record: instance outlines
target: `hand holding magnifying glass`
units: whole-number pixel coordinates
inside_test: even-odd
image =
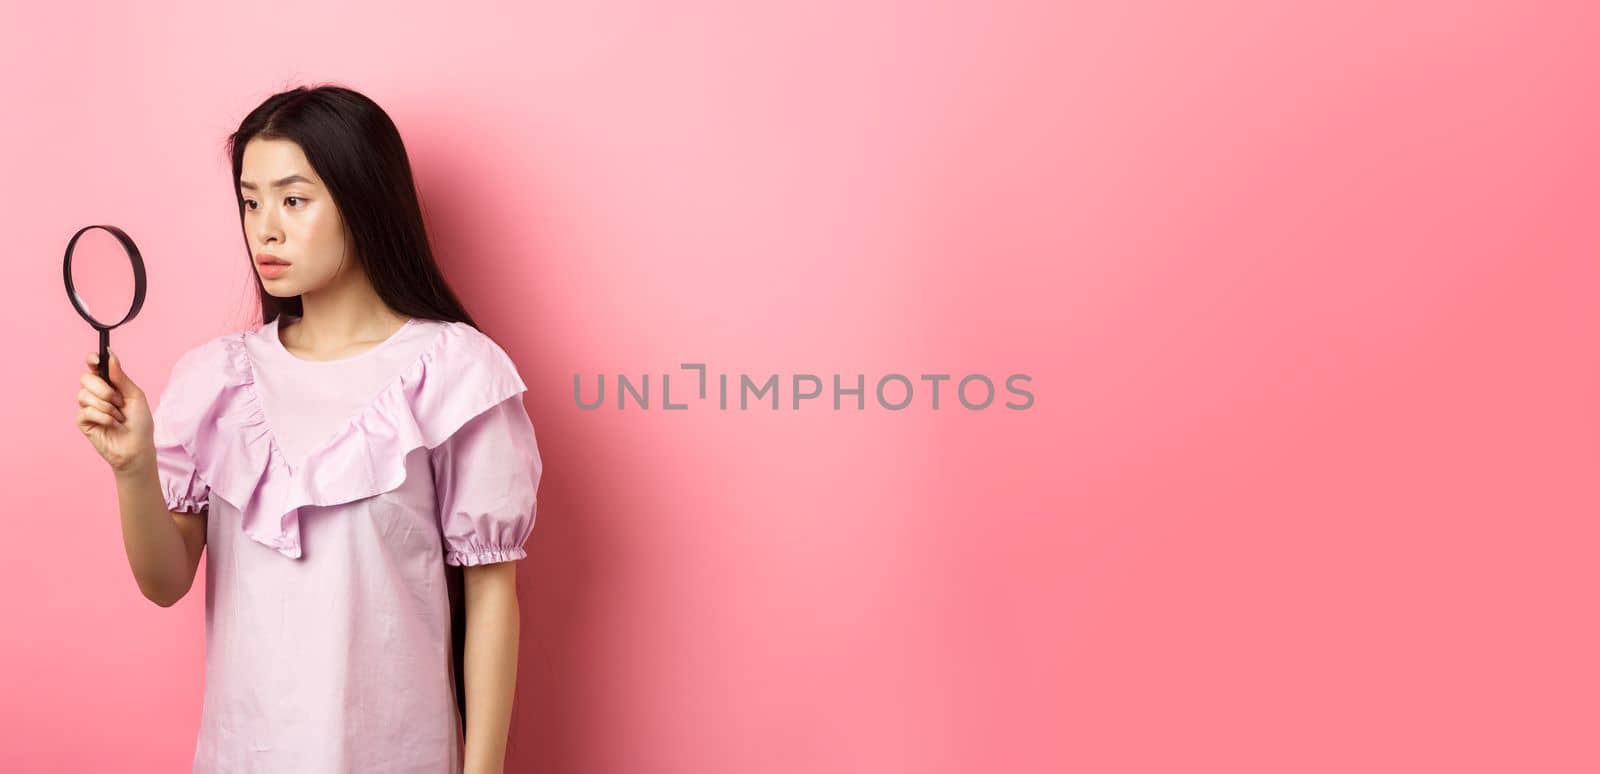
[[[138,314],[144,301],[146,281],[142,257],[131,239],[119,228],[106,225],[91,225],[78,230],[68,243],[63,263],[63,276],[68,297],[76,310],[98,333],[98,353],[86,356],[87,370],[80,378],[78,425],[101,455],[116,470],[128,469],[153,461],[154,453],[151,412],[143,393],[122,370],[120,360],[109,351],[110,331],[128,322]],[[108,283],[115,286],[118,276],[102,267],[99,256],[115,254],[115,248],[102,248],[103,241],[90,230],[100,230],[113,237],[131,264],[133,285],[131,302],[125,315],[113,323],[102,322],[91,313],[84,295],[92,293],[104,308],[120,308],[121,292],[114,290],[108,295],[100,286]],[[92,246],[80,258],[76,278],[74,271],[74,251],[85,245]]]

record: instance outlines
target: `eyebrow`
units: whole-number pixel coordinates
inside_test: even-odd
[[[313,182],[297,173],[278,180],[273,183],[271,187],[279,188],[294,182],[300,182],[310,184]],[[252,182],[240,180],[240,187],[251,190],[256,190],[257,186]]]

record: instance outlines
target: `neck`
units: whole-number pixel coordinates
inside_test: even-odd
[[[327,287],[301,296],[303,314],[298,318],[290,318],[292,333],[283,337],[299,348],[308,351],[334,351],[349,345],[386,339],[410,318],[391,309],[380,299],[367,281],[346,283],[341,287]]]

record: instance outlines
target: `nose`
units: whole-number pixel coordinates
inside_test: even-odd
[[[282,239],[282,234],[279,221],[279,216],[275,208],[268,206],[262,206],[258,222],[258,240],[264,246],[281,243]]]

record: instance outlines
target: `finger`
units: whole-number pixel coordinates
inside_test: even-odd
[[[108,350],[108,374],[112,385],[120,390],[127,386],[130,381],[122,366],[121,360],[114,351]]]
[[[102,399],[86,393],[80,393],[80,405],[95,408],[104,412],[114,417],[120,422],[126,422],[125,415],[116,407],[109,402]]]
[[[91,351],[85,356],[85,361],[88,371],[98,375],[99,371],[100,358],[98,351]],[[110,376],[111,360],[108,353],[108,362],[107,371],[108,377]]]
[[[84,375],[79,379],[85,390],[96,396],[120,406],[126,404],[121,392],[112,387],[92,372]]]
[[[88,420],[92,424],[108,427],[114,426],[118,424],[115,419],[105,412],[93,407],[81,407],[79,414],[80,418]]]
[[[120,406],[124,405],[124,399],[120,392],[112,387],[93,373],[86,373],[79,379],[85,390],[96,396],[111,402],[116,405]]]

